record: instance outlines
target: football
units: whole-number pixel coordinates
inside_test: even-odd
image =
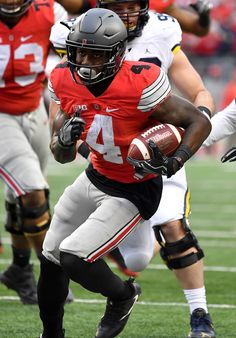
[[[136,160],[149,160],[151,157],[151,150],[148,143],[151,139],[158,146],[162,153],[169,157],[173,155],[178,147],[182,139],[184,133],[184,129],[167,123],[163,124],[159,124],[155,125],[144,130],[140,135],[133,139],[129,147],[128,154],[127,156]]]

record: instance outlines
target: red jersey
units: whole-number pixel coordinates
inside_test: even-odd
[[[165,9],[174,3],[175,0],[150,0],[149,3],[149,7],[150,9],[155,11],[159,13],[165,12]]]
[[[45,0],[44,2],[35,0],[28,10],[14,27],[10,28],[0,21],[0,100],[1,104],[0,111],[6,113],[14,115],[20,115],[34,110],[38,107],[43,87],[43,83],[45,79],[44,71],[48,54],[50,44],[49,39],[51,27],[54,23],[54,0]]]
[[[136,182],[134,175],[134,169],[126,160],[128,149],[133,138],[140,134],[143,129],[150,125],[150,116],[155,108],[170,94],[170,87],[168,79],[163,70],[153,64],[140,62],[125,61],[122,67],[104,93],[97,97],[92,94],[86,86],[76,84],[72,79],[69,69],[65,64],[61,64],[54,69],[51,74],[49,89],[52,91],[52,98],[61,105],[61,109],[71,117],[77,109],[81,110],[80,116],[86,121],[85,131],[82,135],[82,139],[86,141],[92,151],[91,160],[94,168],[101,174],[110,179],[126,183]],[[154,176],[150,176],[145,178],[147,179]]]
[[[91,8],[95,8],[96,6],[96,0],[88,0],[89,7]]]
[[[175,0],[150,0],[149,3],[149,7],[151,10],[155,10],[156,12],[160,13],[164,12],[166,8],[173,4]],[[90,8],[96,7],[96,0],[88,0],[88,1]]]

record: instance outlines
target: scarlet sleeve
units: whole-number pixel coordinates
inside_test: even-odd
[[[150,6],[149,4],[150,9],[155,11],[159,13],[165,12],[165,9],[174,3],[174,0],[150,0]]]

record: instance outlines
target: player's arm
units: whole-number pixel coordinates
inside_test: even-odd
[[[150,115],[163,123],[168,123],[182,127],[186,130],[180,145],[172,157],[165,156],[153,141],[148,142],[152,152],[152,156],[151,160],[136,160],[127,158],[128,162],[134,166],[139,175],[143,175],[151,173],[164,175],[168,177],[168,178],[175,174],[184,164],[200,147],[203,142],[209,134],[211,130],[211,126],[210,119],[203,114],[193,105],[188,101],[175,95],[171,95],[164,100],[157,109]]]
[[[225,109],[219,112],[212,117],[211,121],[212,125],[212,129],[210,134],[206,140],[204,141],[203,146],[210,146],[215,143],[231,135],[236,134],[236,103],[235,98]]]
[[[209,91],[206,88],[199,74],[194,68],[189,61],[187,57],[181,49],[174,56],[173,61],[168,73],[174,84],[184,97],[185,97],[197,107],[205,107],[209,110],[208,115],[209,115],[215,111],[215,107],[213,98]]]
[[[52,126],[52,136],[50,144],[50,149],[54,156],[55,160],[61,163],[65,163],[73,161],[75,159],[78,147],[77,142],[79,140],[84,129],[84,125],[85,123],[83,119],[78,116],[80,115],[76,113],[73,117],[69,118],[68,115],[59,108],[56,113]],[[54,114],[50,110],[50,115]],[[49,107],[52,108],[53,104]]]
[[[211,124],[210,119],[203,114],[193,105],[188,101],[176,95],[171,95],[155,110],[152,116],[163,123],[170,123],[176,126],[183,127],[185,131],[181,144],[186,146],[189,150],[189,154],[193,155],[197,151],[209,134],[211,130]]]
[[[71,14],[79,14],[80,12],[85,10],[88,9],[88,5],[86,0],[55,0],[60,4]]]
[[[168,14],[174,17],[178,20],[183,31],[199,36],[205,36],[209,32],[210,24],[210,15],[211,5],[208,0],[198,0],[195,5],[191,5],[193,11],[187,8],[183,8],[173,4],[166,8],[165,11]]]

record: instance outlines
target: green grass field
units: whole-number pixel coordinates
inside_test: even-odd
[[[220,165],[215,159],[189,161],[187,168],[189,183],[192,193],[191,204],[192,213],[190,218],[193,230],[197,234],[201,244],[205,251],[205,280],[209,309],[214,321],[218,338],[227,338],[236,337],[236,187],[236,163]],[[189,311],[182,292],[172,272],[166,269],[159,257],[155,257],[148,268],[142,273],[138,279],[143,291],[139,302],[135,307],[127,326],[120,337],[127,338],[181,338],[186,337],[189,330]],[[0,285],[0,338],[37,338],[41,330],[41,323],[38,317],[38,306],[26,306],[21,304],[15,293]],[[71,287],[76,298],[74,303],[66,305],[64,323],[67,338],[94,338],[97,324],[105,306],[104,299],[99,295],[90,293],[72,283]],[[53,206],[66,185],[73,181],[79,171],[77,162],[70,165],[58,165],[54,162],[49,165],[49,180],[51,187],[51,203]],[[11,261],[11,253],[8,235],[3,229],[4,218],[2,185],[1,184],[0,209],[1,233],[4,240],[4,252],[0,257],[0,270],[4,269]],[[37,275],[39,267],[37,260],[33,254],[32,258]]]

